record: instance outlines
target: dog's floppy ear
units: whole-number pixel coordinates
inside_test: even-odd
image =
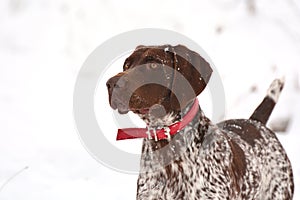
[[[207,61],[197,53],[188,49],[188,48],[182,45],[177,45],[170,50],[173,52],[173,65],[174,71],[172,87],[172,92],[170,96],[171,105],[174,105],[176,110],[184,108],[188,103],[202,92],[205,88],[210,78],[212,73],[212,69]],[[187,81],[189,83],[189,87],[186,86]],[[181,81],[183,77],[186,81]],[[191,92],[191,88],[193,89]]]

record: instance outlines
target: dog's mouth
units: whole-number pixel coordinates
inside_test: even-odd
[[[119,114],[126,114],[130,111],[128,109],[121,107],[120,107],[116,110],[118,110]]]
[[[130,111],[128,107],[129,106],[127,106],[123,103],[120,101],[112,101],[111,104],[111,108],[118,111],[120,115],[121,114],[126,114]]]
[[[117,103],[112,103],[111,107],[115,110],[117,110],[119,114],[126,114],[130,111],[134,112],[133,113],[143,117],[147,116],[151,116],[155,118],[160,118],[166,115],[165,110],[160,108],[163,106],[157,104],[153,106],[149,107],[139,108],[130,108],[123,103],[121,102],[115,102]]]
[[[173,123],[176,117],[176,116],[173,112],[171,113],[167,112],[166,108],[162,105],[160,104],[156,104],[149,106],[136,105],[136,106],[132,105],[128,105],[119,99],[114,99],[111,103],[111,107],[115,110],[117,110],[119,114],[126,114],[130,111],[139,116],[147,125],[148,126],[154,128],[160,128],[166,126],[168,126]]]
[[[111,105],[111,107],[115,110],[117,110],[119,114],[126,114],[130,111],[131,111],[136,114],[141,115],[145,115],[149,113],[150,109],[151,108],[129,108],[129,106],[124,104],[125,103],[119,102],[113,102]]]
[[[132,112],[139,115],[144,115],[148,113],[149,113],[150,108],[142,108],[138,109],[131,109]]]

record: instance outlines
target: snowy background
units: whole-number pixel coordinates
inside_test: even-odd
[[[72,110],[72,96],[76,76],[82,64],[90,53],[104,41],[117,34],[134,29],[150,27],[170,29],[181,33],[197,42],[210,56],[222,77],[226,96],[226,118],[248,118],[256,106],[260,103],[269,85],[274,78],[285,76],[286,85],[270,121],[269,125],[282,121],[288,121],[287,130],[277,134],[292,161],[296,186],[294,199],[300,199],[300,134],[300,0],[195,0],[191,1],[159,0],[145,1],[89,0],[0,0],[0,200],[28,199],[32,200],[63,199],[135,199],[137,175],[122,174],[103,166],[93,159],[81,144],[73,121]],[[103,90],[98,102],[108,107],[106,91]],[[134,145],[122,143],[123,147]],[[121,66],[116,66],[116,71],[121,70]],[[140,140],[135,147],[139,150]],[[115,130],[110,130],[115,138]],[[204,109],[205,103],[200,103]]]

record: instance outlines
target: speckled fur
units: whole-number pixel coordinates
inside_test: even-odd
[[[137,200],[195,200],[199,199],[208,200],[239,200],[287,200],[292,199],[294,187],[292,170],[290,162],[283,148],[273,132],[268,129],[265,125],[278,99],[284,83],[282,80],[275,80],[271,85],[267,95],[248,120],[229,120],[215,125],[206,117],[200,109],[194,119],[182,130],[168,139],[156,141],[157,137],[144,140],[141,158],[141,165],[137,188]],[[130,111],[140,115],[148,127],[148,133],[155,133],[155,129],[162,128],[169,130],[167,126],[178,120],[188,112],[192,100],[204,90],[212,74],[212,70],[208,62],[197,53],[182,45],[163,45],[161,46],[139,46],[125,61],[122,72],[109,79],[107,83],[110,104],[113,109],[118,109],[119,113],[124,114]],[[188,80],[190,87],[184,87],[186,80]],[[187,107],[182,112],[181,107]],[[149,82],[158,84],[145,84]]]
[[[254,120],[230,120],[214,125],[203,113],[200,109],[193,121],[182,130],[172,137],[172,141],[164,140],[156,141],[149,139],[144,139],[141,160],[141,168],[138,180],[137,200],[145,199],[171,200],[200,199],[210,200],[215,199],[231,199],[285,200],[292,199],[293,193],[293,176],[290,162],[283,148],[273,132],[268,129],[261,123]]]

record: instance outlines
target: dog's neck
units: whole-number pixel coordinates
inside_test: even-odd
[[[167,166],[173,162],[180,162],[182,154],[186,153],[187,149],[191,147],[193,143],[194,144],[201,144],[203,140],[205,134],[211,123],[209,119],[205,115],[200,108],[192,121],[185,127],[177,133],[171,137],[171,140],[164,139],[162,140],[156,141],[153,139],[144,139],[142,151],[141,166],[141,172],[156,171]],[[179,114],[186,114],[189,110],[192,104],[191,104]],[[172,118],[175,120],[177,118]]]
[[[148,129],[155,130],[165,128],[181,120],[183,116],[184,116],[189,112],[193,105],[193,101],[191,101],[185,108],[180,111],[172,111],[167,113],[162,117],[155,117],[149,113],[145,114],[141,114],[139,115],[142,120],[146,123]]]

